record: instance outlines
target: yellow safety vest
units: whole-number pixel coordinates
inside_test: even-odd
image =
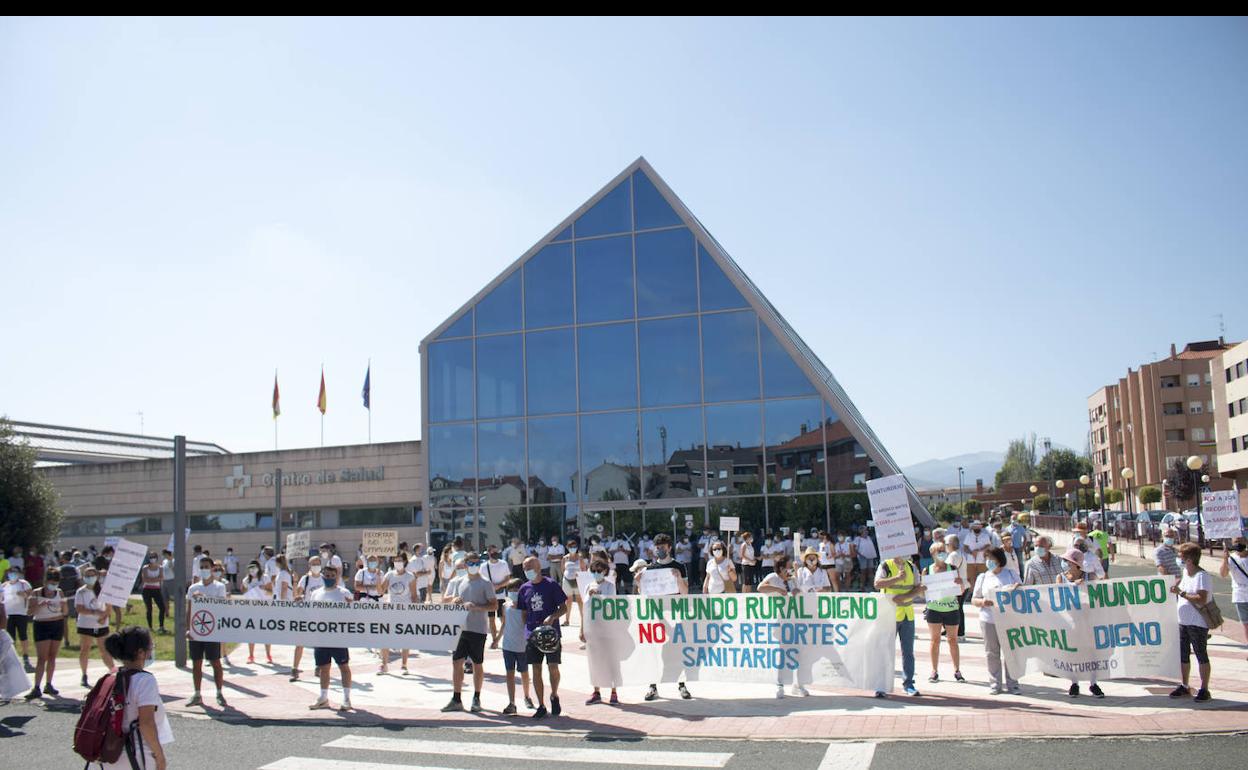
[[[903,562],[903,567],[906,577],[888,587],[881,589],[883,593],[897,595],[906,593],[913,589],[916,584],[916,579],[912,564],[907,560]],[[915,620],[914,604],[896,605],[895,617],[898,622],[906,620]],[[895,565],[891,558],[884,561],[887,576],[891,578],[895,575]]]

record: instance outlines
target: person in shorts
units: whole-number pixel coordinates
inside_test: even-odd
[[[561,646],[550,653],[544,653],[535,647],[530,639],[534,629],[541,625],[553,626],[559,635],[559,618],[565,611],[567,596],[561,587],[542,573],[539,558],[530,557],[524,561],[525,574],[528,580],[519,590],[517,605],[522,612],[525,628],[526,650],[526,663],[533,668],[532,677],[538,707],[532,717],[541,719],[549,715],[557,716],[562,712],[557,690],[560,679]],[[541,666],[544,661],[547,666],[551,680],[550,711],[547,711],[544,700],[544,684]]]
[[[349,663],[349,652],[347,648],[316,647],[313,651],[315,664],[320,684],[320,694],[317,700],[309,706],[310,710],[333,709],[328,699],[331,661],[338,665],[343,691],[343,696],[340,711],[352,711],[350,696],[352,678]],[[332,562],[322,565],[322,586],[314,591],[308,601],[312,604],[352,604],[352,594],[339,584],[339,568]]]
[[[932,671],[928,681],[934,683],[939,681],[938,668],[942,628],[944,630],[954,670],[954,679],[960,682],[966,681],[960,671],[960,653],[957,633],[959,622],[959,595],[939,599],[927,599],[923,617],[929,628],[930,656]],[[943,572],[957,570],[947,564],[948,553],[943,542],[934,541],[928,549],[933,562],[927,569],[928,574],[938,574]],[[964,588],[960,576],[954,580],[959,587],[959,594]]]
[[[467,571],[466,576],[451,583],[454,599],[469,611],[452,657],[453,696],[442,712],[463,711],[462,696],[465,658],[473,662],[472,670],[474,694],[470,710],[474,713],[481,712],[480,694],[484,678],[483,659],[488,630],[487,613],[496,610],[495,586],[482,575],[482,561],[476,552],[468,552],[462,561]]]
[[[76,625],[80,642],[79,662],[82,675],[81,684],[86,690],[90,688],[87,672],[90,652],[93,646],[98,648],[102,660],[111,672],[115,670],[115,661],[105,649],[104,640],[110,633],[109,620],[109,609],[100,597],[102,586],[98,578],[98,572],[94,567],[88,566],[82,569],[83,585],[76,591],[75,602],[77,614]]]
[[[201,688],[203,673],[203,663],[206,658],[212,667],[215,687],[217,704],[222,707],[228,705],[223,695],[224,676],[221,661],[221,642],[196,640],[192,622],[186,632],[189,650],[192,661],[193,694],[186,704],[188,707],[202,705]],[[199,559],[196,581],[188,587],[186,598],[186,618],[194,618],[191,609],[191,600],[196,596],[204,598],[226,599],[228,594],[224,579],[224,566],[216,565],[209,556]]]
[[[519,588],[523,581],[514,578],[505,586],[506,594],[506,604],[500,613],[502,621],[499,631],[506,675],[509,703],[502,713],[506,715],[517,714],[515,701],[515,674],[520,674],[526,707],[533,710],[534,706],[530,694],[530,684],[526,653],[525,627],[522,612],[517,605]]]

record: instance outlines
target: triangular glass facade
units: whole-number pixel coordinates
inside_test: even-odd
[[[435,542],[461,533],[479,545],[581,534],[610,536],[713,527],[721,515],[736,516],[759,537],[782,532],[849,529],[869,517],[865,480],[898,471],[831,374],[643,160],[638,160],[421,343],[426,386],[424,430],[431,534]],[[927,511],[912,497],[916,517],[928,519]]]

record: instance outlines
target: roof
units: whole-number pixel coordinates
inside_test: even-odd
[[[173,437],[158,437],[19,421],[9,421],[18,438],[37,450],[37,463],[44,466],[62,464],[93,464],[132,460],[169,459],[173,458],[174,442]],[[229,454],[228,450],[214,443],[188,440],[186,444],[186,456],[217,455]]]

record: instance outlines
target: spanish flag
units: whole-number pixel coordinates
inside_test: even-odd
[[[317,407],[323,416],[325,414],[327,407],[327,399],[325,382],[323,368],[322,369],[319,396],[318,395]]]
[[[276,370],[272,399],[272,403],[273,419],[277,419],[280,414],[280,395],[279,391]]]

